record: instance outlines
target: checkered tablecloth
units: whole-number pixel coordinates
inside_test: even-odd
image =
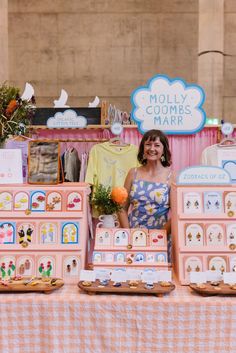
[[[171,353],[215,353],[236,352],[236,297],[203,297],[191,292],[188,287],[177,286],[176,290],[169,295],[163,297],[128,295],[110,295],[100,294],[92,296],[82,292],[75,286],[68,285],[50,294],[37,293],[17,294],[0,294],[0,353],[119,353],[123,352],[136,353],[150,353],[154,352]]]

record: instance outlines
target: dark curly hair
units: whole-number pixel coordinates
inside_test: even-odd
[[[138,157],[137,155],[138,160],[142,165],[146,165],[147,161],[144,157],[144,145],[146,141],[155,141],[158,137],[163,146],[164,150],[163,154],[164,158],[163,162],[162,160],[161,162],[164,167],[166,167],[170,166],[172,162],[171,159],[171,153],[169,147],[169,142],[167,136],[160,130],[153,129],[148,131],[143,135],[143,136],[139,146]]]

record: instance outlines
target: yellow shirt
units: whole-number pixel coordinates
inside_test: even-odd
[[[111,188],[115,186],[123,186],[128,171],[132,168],[138,167],[139,165],[137,158],[138,148],[134,145],[131,144],[123,146],[112,144],[108,141],[93,146],[89,154],[89,158],[87,170],[85,180],[88,183],[93,184],[100,183],[107,187],[107,186],[111,186]]]

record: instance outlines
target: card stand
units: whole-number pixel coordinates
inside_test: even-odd
[[[168,294],[175,289],[175,285],[170,282],[162,282],[154,283],[152,289],[147,289],[144,282],[138,281],[131,281],[134,283],[130,284],[127,282],[121,283],[121,287],[114,287],[114,281],[109,281],[108,285],[102,287],[100,283],[97,279],[95,282],[91,282],[88,287],[88,282],[80,281],[77,286],[84,291],[90,294],[102,293],[121,294],[150,294],[158,296],[163,296],[164,294]]]
[[[87,184],[83,183],[63,183],[57,186],[39,185],[12,185],[10,189],[5,185],[0,185],[0,267],[2,263],[8,271],[9,261],[14,261],[15,273],[24,276],[35,276],[39,277],[41,274],[39,270],[41,262],[43,267],[42,272],[47,270],[48,262],[53,266],[49,276],[55,276],[61,278],[67,283],[77,283],[80,269],[84,269],[87,247],[88,232],[87,229],[87,196],[90,190]],[[2,260],[3,256],[7,259]]]
[[[236,286],[234,283],[233,285],[229,284],[225,284],[224,282],[220,281],[220,282],[211,284],[213,283],[209,282],[199,284],[191,283],[190,283],[189,287],[194,291],[204,296],[226,295],[230,295],[235,296],[236,294]]]
[[[168,269],[167,254],[167,238],[165,230],[130,229],[116,228],[96,228],[95,245],[93,255],[93,268],[106,267],[114,268],[119,267],[146,268]]]
[[[43,292],[48,294],[55,290],[60,288],[64,285],[64,281],[60,278],[54,278],[30,277],[16,277],[15,279],[0,281],[0,293],[4,293],[4,292],[8,293],[19,292]]]
[[[185,285],[189,283],[189,274],[190,268],[196,268],[201,271],[206,271],[212,268],[218,268],[218,259],[221,267],[232,268],[236,268],[236,263],[230,265],[231,258],[236,257],[236,224],[235,220],[236,200],[236,185],[225,186],[207,185],[179,185],[173,184],[171,190],[171,200],[172,208],[171,221],[173,256],[173,261],[174,269],[181,284]],[[201,261],[195,266],[198,261]]]

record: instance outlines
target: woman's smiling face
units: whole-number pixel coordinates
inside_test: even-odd
[[[149,140],[145,141],[144,146],[144,158],[151,161],[152,160],[160,160],[162,155],[163,155],[164,149],[164,147],[159,138],[158,137],[153,141]]]

